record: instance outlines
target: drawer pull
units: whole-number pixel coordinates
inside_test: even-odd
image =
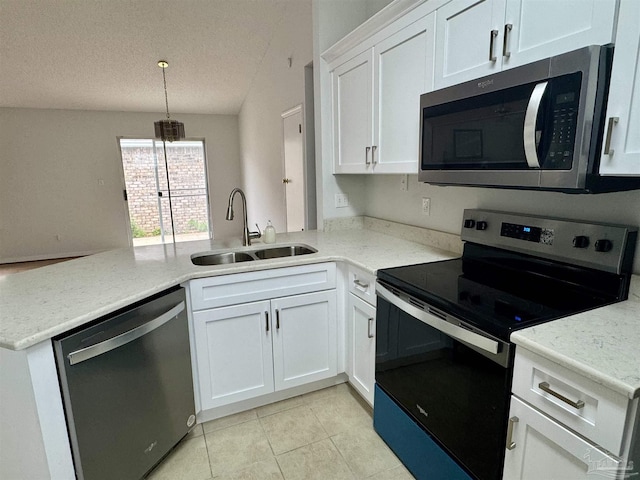
[[[506,443],[506,447],[508,450],[512,450],[516,447],[516,443],[513,440],[513,430],[515,426],[515,424],[519,422],[519,418],[516,416],[512,416],[509,420],[508,430]]]
[[[581,399],[576,402],[571,400],[559,393],[551,389],[548,382],[541,382],[538,386],[540,389],[553,396],[566,403],[574,408],[579,409],[583,408],[585,404]]]
[[[368,320],[368,338],[374,338],[374,336],[372,332],[372,327],[374,319],[375,318],[371,317]]]
[[[364,290],[368,289],[369,285],[369,283],[364,283],[357,279],[356,279],[352,282],[358,287],[359,287]]]

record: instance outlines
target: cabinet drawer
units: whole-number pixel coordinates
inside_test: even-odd
[[[627,412],[631,401],[625,396],[612,391],[601,385],[568,369],[518,346],[516,354],[512,390],[514,394],[566,426],[614,454],[620,456],[623,452],[623,442]]]
[[[197,279],[190,281],[191,306],[194,311],[263,300],[292,295],[307,293],[336,288],[336,268],[334,262],[301,266],[283,268]]]
[[[356,267],[350,265],[348,269],[348,287],[350,292],[370,304],[370,305],[376,306],[375,281],[375,276]]]

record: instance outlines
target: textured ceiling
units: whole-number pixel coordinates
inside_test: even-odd
[[[285,11],[287,3],[300,0],[0,0],[0,107],[11,107],[156,112],[165,110],[162,73],[156,62],[162,58],[170,62],[166,72],[170,112],[178,113],[200,113],[237,114],[263,59],[273,34]]]

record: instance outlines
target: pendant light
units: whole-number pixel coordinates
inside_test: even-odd
[[[175,245],[176,241],[175,236],[175,229],[169,174],[169,169],[167,157],[166,141],[172,142],[176,140],[180,140],[185,138],[184,123],[170,119],[166,82],[165,70],[168,66],[168,62],[164,60],[160,60],[157,64],[162,69],[165,98],[166,112],[166,119],[161,120],[154,122],[156,138],[161,139],[163,143],[163,147],[167,188],[172,234],[173,244]],[[161,191],[157,193],[161,196]]]
[[[161,120],[154,122],[156,138],[166,141],[172,142],[176,140],[180,140],[185,138],[184,123],[175,120],[171,120],[169,111],[166,81],[165,70],[168,66],[168,62],[164,60],[158,61],[158,65],[162,70],[164,87],[166,111],[166,119]]]

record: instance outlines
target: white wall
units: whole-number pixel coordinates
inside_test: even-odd
[[[0,261],[5,262],[66,256],[128,246],[126,207],[122,193],[124,182],[116,136],[153,137],[153,122],[162,118],[163,114],[62,110],[18,109],[1,108],[0,114]],[[231,186],[240,183],[238,124],[237,116],[199,115],[176,115],[176,119],[184,122],[187,137],[205,138],[214,234],[217,238],[240,234],[241,225],[224,221],[227,197]]]
[[[400,175],[373,175],[365,177],[365,215],[452,233],[460,233],[463,210],[467,208],[481,208],[550,216],[573,219],[624,224],[640,226],[640,191],[620,192],[593,195],[581,194],[577,195],[549,192],[462,187],[454,186],[444,187],[419,183],[416,175],[409,176],[409,187],[407,191],[400,191]],[[430,217],[421,214],[422,197],[430,198]],[[634,272],[640,274],[640,241],[635,251]]]
[[[304,80],[305,76],[305,65],[312,61],[311,10],[311,0],[286,2],[286,9],[253,82],[252,87],[243,104],[239,116],[242,182],[242,187],[247,196],[248,210],[248,223],[251,230],[255,230],[255,223],[259,224],[262,229],[270,218],[278,233],[286,230],[286,218],[283,180],[282,131],[281,113],[305,102]],[[290,68],[287,60],[290,56],[293,60]],[[238,184],[229,184],[229,190]]]

